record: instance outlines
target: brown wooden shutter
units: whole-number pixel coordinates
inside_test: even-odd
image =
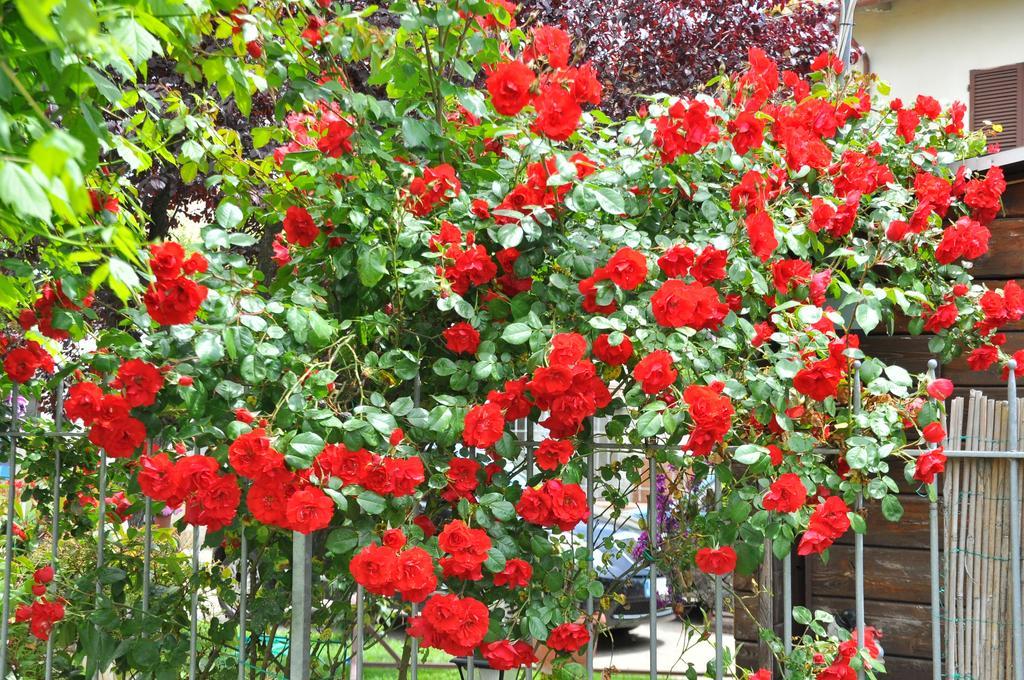
[[[1024,63],[983,70],[971,70],[970,75],[970,122],[972,129],[978,129],[984,126],[984,121],[1000,124],[1003,128],[1001,132],[989,139],[993,142],[998,143],[1003,151],[1024,146]]]

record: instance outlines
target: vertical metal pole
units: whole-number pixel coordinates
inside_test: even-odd
[[[586,554],[588,573],[588,579],[595,579],[595,569],[593,561],[594,552],[594,478],[595,474],[594,447],[594,423],[592,417],[588,423],[587,472],[586,488],[587,492],[588,514],[586,525]],[[586,650],[586,671],[584,677],[588,680],[592,678],[594,670],[594,661],[596,641],[596,627],[594,621],[595,604],[593,595],[588,586],[586,610],[590,635]]]
[[[419,639],[412,636],[411,641],[410,676],[411,680],[418,680],[418,667]],[[422,383],[420,375],[418,371],[414,378],[413,397],[414,408],[420,407],[421,403],[421,395]],[[416,603],[412,603],[411,612],[413,617],[417,616],[419,612],[419,605]]]
[[[58,565],[58,560],[60,525],[61,477],[62,473],[61,460],[61,448],[63,444],[63,398],[64,384],[61,380],[54,393],[55,453],[55,469],[52,487],[53,500],[51,513],[52,517],[51,528],[51,566],[56,573]],[[47,639],[44,676],[45,680],[52,680],[53,670],[54,641],[52,635]]]
[[[855,597],[857,644],[857,653],[860,658],[865,641],[865,605],[864,582],[864,543],[863,534],[855,532]],[[860,373],[861,365],[860,361],[854,361],[853,366],[854,373],[852,403],[854,416],[861,413],[861,377]],[[858,491],[855,509],[859,514],[863,508],[863,493]],[[865,676],[863,665],[858,672],[858,680],[863,680]]]
[[[1024,615],[1021,598],[1021,519],[1019,477],[1019,462],[1017,458],[1011,458],[1009,464],[1010,484],[1011,560],[1012,623],[1014,672],[1014,680],[1024,680]],[[1012,358],[1008,363],[1008,377],[1007,388],[1009,412],[1008,417],[1008,450],[1018,450],[1018,408],[1015,370],[1017,365]]]
[[[108,464],[105,452],[101,449],[100,454],[99,486],[98,495],[97,561],[97,568],[101,570],[105,563],[106,521],[107,468]],[[102,594],[102,582],[97,579],[96,588],[97,602]]]
[[[648,540],[648,549],[650,556],[648,571],[649,583],[649,674],[651,680],[657,680],[657,569],[655,561],[658,534],[657,503],[656,499],[657,495],[657,466],[652,448],[648,453],[649,477],[648,514],[647,520]]]
[[[18,427],[17,408],[19,393],[19,385],[15,382],[12,387],[9,428],[10,446],[8,464],[8,488],[5,543],[3,596],[2,601],[2,618],[0,634],[0,678],[7,678],[7,652],[8,648],[12,565],[14,549],[14,527],[16,496],[17,434]]]
[[[932,653],[933,657],[932,666],[933,680],[942,680],[941,622],[939,541],[938,526],[938,475],[935,480],[928,488],[929,500],[929,516],[931,601]],[[934,358],[928,361],[928,381],[934,380],[938,363]],[[930,450],[936,445],[929,445]]]
[[[783,562],[783,578],[784,620],[783,624],[784,646],[786,656],[792,653],[793,643],[792,618],[792,566],[791,551],[785,555]]]
[[[97,539],[97,570],[102,570],[105,563],[106,517],[107,471],[108,461],[104,450],[100,449],[100,460],[98,502]],[[95,586],[96,603],[98,607],[102,595],[103,587],[101,579],[97,579]],[[97,668],[94,677],[98,680],[105,668]]]
[[[724,602],[723,581],[721,576],[715,576],[714,583],[714,603],[715,613],[714,617],[715,641],[715,673],[716,680],[724,680],[724,629],[723,625],[724,611]],[[722,491],[720,479],[716,471],[714,482],[715,504],[717,509],[721,508]]]
[[[311,591],[312,569],[312,536],[298,532],[293,532],[292,583],[292,613],[289,646],[289,662],[290,670],[289,679],[294,680],[310,680],[310,634],[312,595]],[[361,644],[358,652],[361,656]],[[361,618],[357,624],[362,624]]]
[[[467,666],[467,680],[474,680],[475,674],[475,657],[474,652],[471,652],[468,657]]]
[[[148,495],[145,499],[144,516],[144,544],[142,586],[142,609],[144,614],[149,612],[151,583],[152,541],[152,529],[153,521],[152,500]]]
[[[351,672],[350,678],[353,680],[361,680],[363,673],[364,619],[364,610],[365,606],[364,602],[365,594],[362,586],[357,585],[356,592],[356,617]]]
[[[527,416],[526,434],[527,442],[526,477],[528,481],[534,472],[534,420],[529,416]],[[533,665],[526,667],[526,680],[533,680],[534,676]]]
[[[248,547],[244,524],[240,532],[239,579],[239,625],[238,642],[239,646],[238,659],[238,680],[245,680],[245,675],[247,651],[247,639],[246,630],[247,622],[248,584],[249,575],[248,570]]]
[[[850,67],[851,62],[855,7],[857,3],[856,0],[842,0],[840,12],[837,52],[840,59],[846,68]]]
[[[193,584],[190,606],[190,629],[189,658],[189,680],[196,680],[198,676],[198,662],[197,645],[198,631],[197,627],[198,623],[199,582],[199,557],[201,544],[199,535],[201,530],[198,525],[192,525],[192,547],[191,564]]]

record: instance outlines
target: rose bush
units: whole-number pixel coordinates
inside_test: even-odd
[[[751,50],[749,68],[695,98],[655,97],[639,115],[614,122],[597,110],[601,88],[587,63],[570,63],[571,37],[555,28],[514,29],[505,3],[451,0],[432,3],[391,3],[401,27],[381,35],[359,15],[332,15],[328,9],[281,23],[285,31],[303,25],[300,39],[267,30],[261,41],[302,39],[309,57],[289,63],[274,151],[257,160],[262,172],[232,177],[219,212],[281,226],[273,245],[278,271],[269,281],[238,250],[255,244],[231,216],[203,229],[201,245],[152,244],[147,275],[119,327],[97,331],[96,350],[59,362],[59,377],[72,376],[64,414],[88,431],[89,455],[106,455],[131,512],[148,496],[157,506],[184,507],[184,523],[202,527],[229,565],[244,531],[262,587],[253,596],[252,630],[274,634],[283,619],[291,532],[315,535],[315,622],[347,633],[355,623],[350,601],[356,583],[375,595],[378,610],[407,612],[422,603],[408,630],[425,646],[460,655],[476,652],[506,668],[534,662],[532,640],[560,653],[559,668],[591,637],[580,608],[589,593],[610,604],[574,531],[591,513],[583,487],[597,417],[611,440],[651,446],[650,464],[633,455],[600,470],[594,491],[617,517],[628,508],[628,491],[670,464],[673,483],[716,476],[724,488],[721,506],[687,517],[685,533],[659,547],[712,574],[751,573],[761,561],[767,538],[776,555],[822,553],[847,530],[865,531],[864,517],[850,509],[859,492],[898,520],[897,474],[927,482],[942,467],[941,451],[917,459],[906,451],[932,441],[948,387],[863,355],[858,333],[890,330],[901,316],[913,332],[933,331],[932,347],[945,358],[966,350],[981,369],[1006,359],[997,328],[1024,315],[1024,295],[1015,283],[994,291],[972,282],[968,261],[984,254],[1004,183],[997,168],[979,177],[950,164],[984,150],[984,139],[963,133],[964,107],[875,102],[868,82],[842,74],[837,60],[823,54],[807,78],[780,70],[761,51]],[[4,340],[5,376],[30,391],[55,384],[53,357],[37,340],[59,337],[25,314],[25,335]],[[814,628],[785,664],[794,678],[829,678],[869,663]],[[531,470],[513,423],[531,419],[547,432]],[[337,62],[366,62],[375,96],[351,88]],[[140,660],[109,654],[123,668],[174,667],[170,654]],[[862,361],[863,411],[851,408],[852,362]],[[267,192],[252,192],[265,174],[278,177]],[[313,655],[323,673],[335,662]]]

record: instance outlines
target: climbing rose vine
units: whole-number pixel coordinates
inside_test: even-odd
[[[686,530],[665,536],[642,560],[673,552],[706,574],[752,573],[769,538],[776,553],[822,554],[845,532],[866,530],[851,504],[859,492],[898,519],[897,477],[929,482],[945,463],[940,450],[917,458],[905,450],[941,441],[941,401],[952,393],[948,381],[928,381],[861,352],[861,334],[891,331],[899,318],[916,334],[927,328],[944,358],[968,350],[972,366],[983,368],[1006,361],[997,328],[1024,315],[1024,294],[1014,282],[993,291],[971,281],[969,262],[984,255],[1005,182],[997,168],[978,176],[955,162],[984,150],[981,136],[964,136],[962,107],[943,108],[926,96],[909,105],[873,101],[869,82],[849,75],[826,53],[806,77],[781,69],[759,49],[750,49],[747,67],[697,97],[654,96],[640,115],[613,121],[600,112],[601,88],[590,64],[573,56],[571,35],[548,25],[515,30],[508,3],[457,0],[420,5],[392,3],[403,27],[378,42],[363,15],[311,15],[302,37],[313,60],[284,80],[280,128],[261,133],[279,146],[253,162],[286,180],[258,198],[241,191],[223,202],[218,215],[241,213],[278,231],[273,244],[278,271],[267,279],[238,252],[255,241],[227,217],[202,229],[202,244],[157,243],[148,247],[146,279],[120,327],[97,331],[96,350],[53,363],[49,309],[84,315],[90,300],[68,297],[51,281],[24,320],[25,337],[4,340],[6,379],[37,390],[55,370],[72,378],[63,413],[87,433],[90,456],[106,455],[132,509],[148,496],[158,507],[183,508],[185,523],[202,527],[230,564],[243,531],[254,553],[286,555],[293,532],[317,537],[315,615],[351,628],[354,584],[364,586],[373,609],[412,612],[407,630],[423,644],[456,655],[480,653],[497,669],[535,663],[540,653],[564,667],[593,633],[580,608],[588,593],[612,607],[577,533],[593,511],[623,517],[630,509],[630,490],[661,471],[671,488],[716,477],[723,488],[721,505],[682,517]],[[794,678],[834,678],[874,662],[833,641],[813,639],[785,661]],[[584,476],[596,434],[652,452],[621,457],[596,472],[597,511],[589,507]],[[331,64],[369,61],[372,95],[354,89]],[[59,618],[56,605],[42,598],[22,615],[37,632]],[[863,413],[851,409],[851,372],[861,362]],[[516,433],[526,419],[536,424],[532,465]],[[256,615],[253,628],[276,625],[271,614]]]

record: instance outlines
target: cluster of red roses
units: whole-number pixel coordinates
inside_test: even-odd
[[[233,474],[221,472],[219,463],[215,458],[204,455],[185,455],[173,460],[165,453],[143,455],[138,462],[138,480],[143,493],[154,500],[165,503],[170,507],[177,507],[185,503],[185,521],[190,524],[206,526],[210,532],[219,530],[234,520],[241,497],[237,477]]]
[[[561,141],[568,139],[575,130],[582,115],[581,105],[587,103],[599,105],[601,98],[602,87],[596,76],[596,72],[589,63],[578,67],[570,67],[570,36],[559,28],[541,25],[533,29],[530,42],[518,59],[500,63],[489,70],[486,85],[495,109],[500,115],[513,116],[532,104],[537,114],[531,129],[554,140]]]
[[[15,615],[15,623],[29,622],[30,633],[40,640],[45,641],[49,639],[53,625],[62,620],[65,614],[63,603],[58,600],[48,600],[45,596],[48,586],[54,579],[54,570],[52,566],[47,566],[36,570],[33,575],[32,593],[37,599],[28,605],[21,605],[17,607]]]
[[[722,442],[729,431],[734,410],[730,398],[722,393],[725,386],[721,381],[714,381],[709,386],[691,385],[687,386],[683,393],[683,399],[687,406],[694,426],[687,439],[684,449],[698,456],[707,456],[717,443]]]
[[[807,490],[799,475],[792,473],[785,473],[772,483],[762,500],[762,504],[765,510],[783,513],[793,513],[803,507],[807,499]]]
[[[426,599],[437,587],[437,579],[431,557],[422,547],[405,547],[405,536],[399,529],[385,532],[384,545],[367,545],[350,560],[349,570],[355,581],[371,593],[389,597],[397,593],[406,601],[419,603]]]
[[[587,351],[587,341],[577,333],[562,333],[552,337],[547,366],[538,367],[525,385],[533,399],[534,404],[543,412],[547,412],[548,416],[541,424],[548,430],[553,438],[562,439],[576,435],[581,430],[584,420],[609,404],[611,399],[607,386],[599,376],[593,363],[583,357]]]
[[[143,299],[150,317],[160,325],[174,325],[191,323],[195,318],[199,308],[207,295],[209,289],[189,278],[193,274],[207,272],[208,264],[203,255],[197,252],[186,258],[184,249],[178,244],[173,242],[151,245],[149,264],[155,279],[146,290]]]
[[[276,162],[281,165],[288,154],[300,152],[307,149],[315,148],[328,157],[337,158],[344,154],[351,153],[353,149],[351,138],[355,131],[352,120],[342,112],[337,102],[327,102],[319,99],[313,112],[293,112],[288,114],[285,119],[286,126],[292,134],[292,140],[283,146],[275,148],[273,155]]]
[[[483,640],[489,628],[489,611],[486,605],[471,597],[463,598],[453,594],[436,594],[428,600],[424,606],[421,614],[411,619],[408,629],[409,634],[420,639],[423,646],[442,650],[455,656],[467,656],[472,654],[474,650]]]
[[[563,482],[557,479],[548,479],[539,487],[529,487],[525,488],[516,506],[516,511],[523,520],[532,524],[548,527],[556,526],[563,531],[570,531],[581,522],[586,520],[590,515],[586,494],[579,485]]]
[[[829,548],[835,540],[842,536],[850,528],[849,510],[842,498],[835,496],[829,496],[816,506],[810,519],[808,527],[802,537],[798,547],[798,554],[804,556],[814,553],[820,553]]]
[[[457,227],[448,221],[442,221],[439,232],[430,238],[429,245],[432,251],[439,252],[442,256],[442,261],[436,266],[437,274],[448,282],[455,293],[465,295],[472,286],[482,286],[493,280],[497,276],[498,268],[483,245],[475,244],[475,235],[472,231],[465,234]],[[511,263],[503,263],[503,267],[511,269]],[[517,251],[508,253],[518,257]]]
[[[47,373],[52,373],[54,369],[53,357],[35,341],[29,340],[14,348],[7,350],[3,362],[4,371],[11,380],[16,383],[24,383],[31,379],[39,369]],[[10,342],[8,336],[4,335],[0,340],[0,351],[6,350]]]
[[[816,401],[821,401],[837,395],[840,382],[849,370],[849,361],[844,353],[848,347],[857,347],[860,339],[854,335],[849,335],[830,343],[828,348],[829,354],[827,358],[810,361],[798,371],[793,381],[794,387],[798,392]]]
[[[423,169],[422,176],[414,178],[407,190],[408,197],[406,204],[407,209],[414,215],[421,217],[426,216],[438,206],[443,205],[461,193],[461,183],[456,175],[455,169],[449,164],[445,163]]]
[[[487,559],[492,543],[486,531],[468,527],[461,519],[448,522],[438,536],[438,548],[448,556],[441,558],[439,562],[445,577],[476,581],[483,579],[482,566]]]
[[[81,304],[77,304],[68,297],[63,291],[61,282],[57,281],[54,285],[46,282],[42,287],[40,297],[36,299],[31,308],[22,310],[18,319],[20,327],[27,331],[36,326],[41,334],[56,340],[67,340],[70,336],[67,330],[54,327],[53,322],[54,307],[67,311],[79,311],[83,308],[90,308],[94,300],[94,296],[91,292],[83,298]]]
[[[121,393],[105,393],[99,385],[89,382],[76,383],[70,387],[64,403],[65,413],[70,420],[81,420],[89,429],[89,441],[102,448],[109,457],[120,458],[131,456],[145,441],[147,433],[144,423],[130,414],[132,408],[152,406],[164,384],[164,378],[160,369],[140,359],[132,359],[122,363],[110,385]]]
[[[315,459],[311,469],[323,479],[332,476],[341,480],[344,485],[357,485],[381,495],[388,495],[398,497],[412,495],[425,478],[425,472],[422,460],[418,457],[401,458],[371,453],[363,449],[353,451],[341,444],[327,444]]]

